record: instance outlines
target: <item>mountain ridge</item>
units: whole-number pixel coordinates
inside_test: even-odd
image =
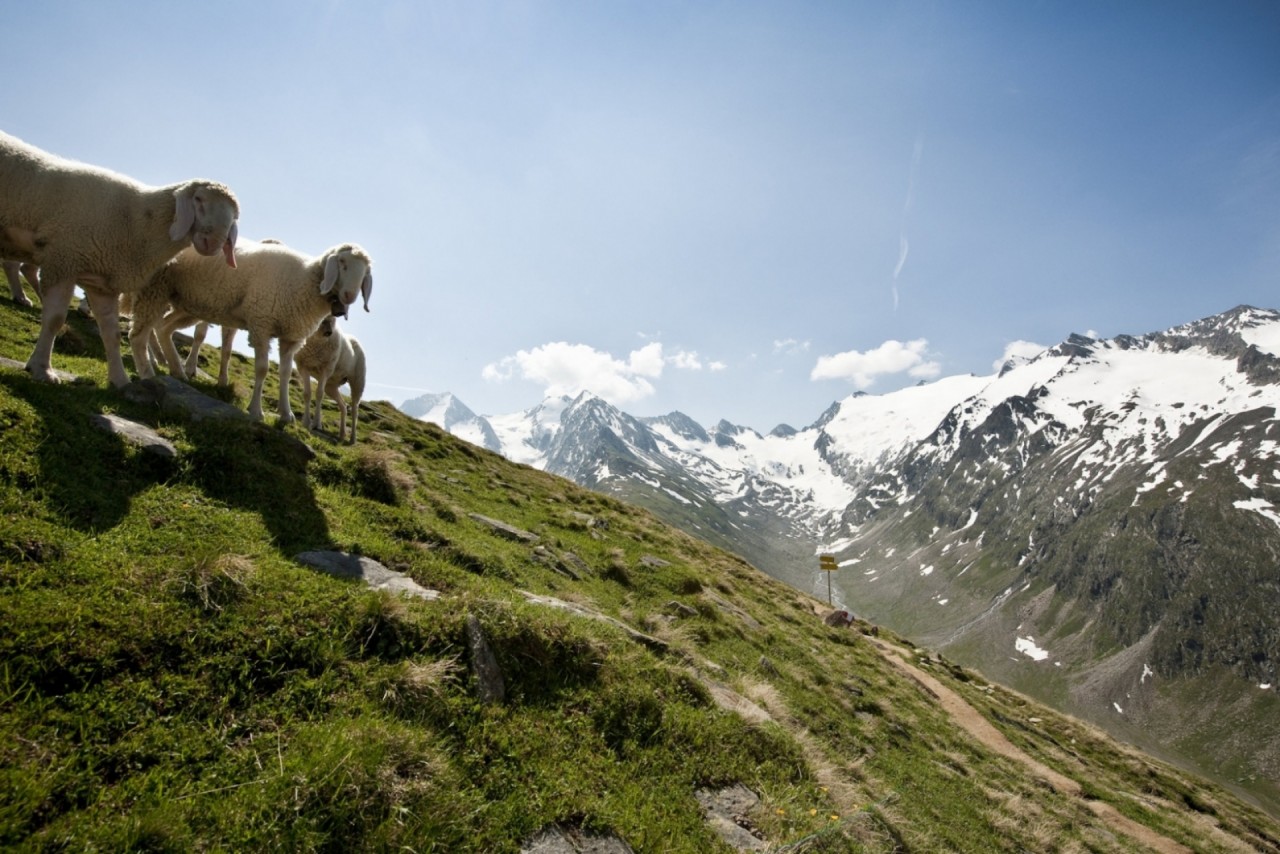
[[[1280,548],[1280,477],[1268,462],[1276,458],[1280,315],[1275,310],[1242,306],[1158,332],[1101,339],[1074,334],[1030,359],[1009,360],[993,376],[955,376],[881,395],[853,395],[836,402],[801,432],[767,435],[722,421],[707,430],[678,413],[643,420],[601,411],[597,425],[627,425],[593,446],[612,461],[605,477],[587,444],[555,459],[556,473],[643,504],[676,524],[741,554],[799,589],[825,598],[825,580],[814,564],[817,550],[838,555],[837,598],[856,611],[916,638],[1150,747],[1143,730],[1165,733],[1196,763],[1243,766],[1275,797],[1271,781],[1280,780],[1280,755],[1261,738],[1215,760],[1193,743],[1207,731],[1163,724],[1190,713],[1191,698],[1224,669],[1240,682],[1229,695],[1245,703],[1249,722],[1280,710],[1275,703],[1280,637],[1276,619],[1242,591],[1280,592],[1274,567]],[[1060,666],[1038,667],[1022,650],[1051,648]]]

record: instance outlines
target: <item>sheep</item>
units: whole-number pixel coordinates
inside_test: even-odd
[[[248,412],[254,420],[262,421],[262,390],[269,367],[270,339],[278,337],[280,374],[279,423],[289,424],[294,421],[287,391],[295,354],[326,315],[347,315],[349,306],[362,294],[366,312],[372,289],[371,257],[359,246],[351,243],[335,246],[314,259],[277,242],[244,241],[238,249],[238,267],[230,270],[186,248],[141,288],[135,299],[131,344],[139,376],[153,375],[146,358],[146,343],[153,329],[157,330],[171,374],[186,378],[185,369],[173,343],[173,331],[200,320],[222,324],[226,336],[228,327],[248,330],[250,344],[255,354],[255,385]]]
[[[97,320],[108,363],[108,381],[118,389],[130,383],[122,360],[117,305],[119,295],[140,289],[152,275],[188,244],[205,256],[221,253],[227,265],[234,268],[239,204],[228,187],[211,181],[195,180],[154,188],[106,169],[60,158],[0,131],[0,257],[40,266],[41,330],[26,366],[37,381],[57,382],[50,365],[54,340],[64,322],[75,285],[82,286]]]
[[[186,360],[184,364],[184,373],[187,378],[194,377],[198,369],[198,361],[199,353],[207,334],[210,323],[206,321],[198,321],[192,335],[192,343]],[[229,364],[233,349],[234,338],[238,330],[234,326],[223,325],[220,353],[220,368],[217,383],[222,386],[229,386]]]
[[[14,302],[25,307],[32,307],[33,303],[24,290],[20,278],[25,277],[30,285],[38,291],[38,268],[34,264],[15,261],[7,259],[2,262],[3,270],[10,286],[11,296]]]
[[[351,429],[348,444],[355,444],[359,405],[364,390],[366,374],[366,356],[358,340],[339,329],[336,317],[326,317],[298,352],[295,360],[303,390],[304,419],[310,427],[318,431],[322,429],[322,402],[326,392],[333,399],[338,408],[340,418],[338,436],[340,441],[345,437],[346,407],[339,389],[344,383],[350,385]],[[316,377],[316,394],[314,419],[310,414],[311,378]]]

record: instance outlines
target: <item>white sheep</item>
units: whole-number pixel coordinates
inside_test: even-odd
[[[336,317],[326,317],[298,352],[295,360],[303,390],[304,420],[312,429],[322,430],[322,402],[326,393],[332,398],[338,408],[340,418],[338,436],[340,441],[345,438],[346,408],[340,389],[346,383],[350,388],[351,428],[348,444],[355,444],[359,407],[366,380],[366,358],[362,347],[357,339],[344,333],[338,326]],[[314,419],[310,414],[311,376],[316,378]]]
[[[171,374],[186,378],[185,369],[173,343],[173,331],[200,320],[221,324],[227,337],[230,328],[246,329],[255,355],[255,385],[249,408],[250,417],[262,421],[262,390],[269,367],[270,339],[279,338],[280,391],[279,418],[286,425],[294,420],[287,392],[295,355],[326,315],[347,315],[349,306],[362,294],[366,312],[372,288],[371,257],[356,244],[338,245],[313,259],[277,242],[244,241],[238,249],[238,268],[229,269],[186,249],[157,273],[135,297],[131,338],[135,367],[141,377],[152,375],[146,356],[146,342],[154,328],[158,333]]]
[[[1,263],[11,291],[11,296],[14,302],[25,307],[30,307],[34,304],[24,291],[21,280],[23,276],[29,283],[38,293],[38,269],[35,264],[5,260]]]
[[[227,265],[234,267],[239,206],[229,188],[214,182],[196,180],[154,188],[109,170],[60,158],[0,132],[0,257],[40,266],[41,330],[26,367],[38,381],[56,381],[50,367],[54,339],[63,325],[75,285],[82,286],[97,320],[108,363],[108,380],[118,388],[129,383],[122,361],[117,306],[119,295],[142,288],[154,273],[188,244],[202,255],[222,254]]]
[[[187,378],[194,377],[198,370],[198,359],[200,351],[207,334],[210,323],[202,320],[196,323],[192,336],[192,343],[184,365],[184,373]],[[229,364],[233,349],[234,338],[238,330],[233,326],[223,325],[220,354],[220,368],[217,383],[223,386],[229,385]]]
[[[27,307],[33,307],[31,299],[26,295],[21,283],[21,277],[26,279],[36,293],[40,294],[40,287],[38,275],[39,271],[37,265],[33,263],[20,263],[16,261],[5,260],[1,263],[10,285],[12,299],[20,305]],[[85,317],[90,317],[91,313],[88,301],[83,295],[82,289],[82,297],[78,304],[77,309],[80,314]]]

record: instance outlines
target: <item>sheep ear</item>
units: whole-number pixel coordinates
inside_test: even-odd
[[[361,291],[364,303],[364,311],[369,312],[368,302],[371,295],[373,283],[372,274],[371,270],[368,270],[362,282]]]
[[[234,269],[237,266],[235,258],[235,246],[238,236],[238,223],[233,222],[229,230],[228,235],[223,245],[223,253],[227,264]]]
[[[327,256],[325,263],[323,278],[320,285],[320,293],[325,294],[329,293],[335,285],[338,275],[338,259],[336,253],[332,253]]]
[[[195,207],[193,199],[194,191],[190,186],[185,186],[174,191],[175,205],[175,215],[169,231],[170,238],[175,241],[183,239],[191,230],[195,220]]]

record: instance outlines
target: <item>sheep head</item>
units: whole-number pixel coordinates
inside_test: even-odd
[[[234,251],[238,233],[238,203],[233,193],[224,185],[206,181],[192,181],[174,191],[175,215],[168,234],[172,240],[180,240],[188,236],[199,255],[210,256],[221,251],[228,265],[236,267]]]
[[[358,295],[363,295],[365,311],[369,311],[368,304],[372,288],[371,258],[362,248],[354,244],[344,244],[331,249],[323,255],[324,272],[319,291],[321,295],[330,295],[333,316],[348,317],[350,305],[354,303]]]

